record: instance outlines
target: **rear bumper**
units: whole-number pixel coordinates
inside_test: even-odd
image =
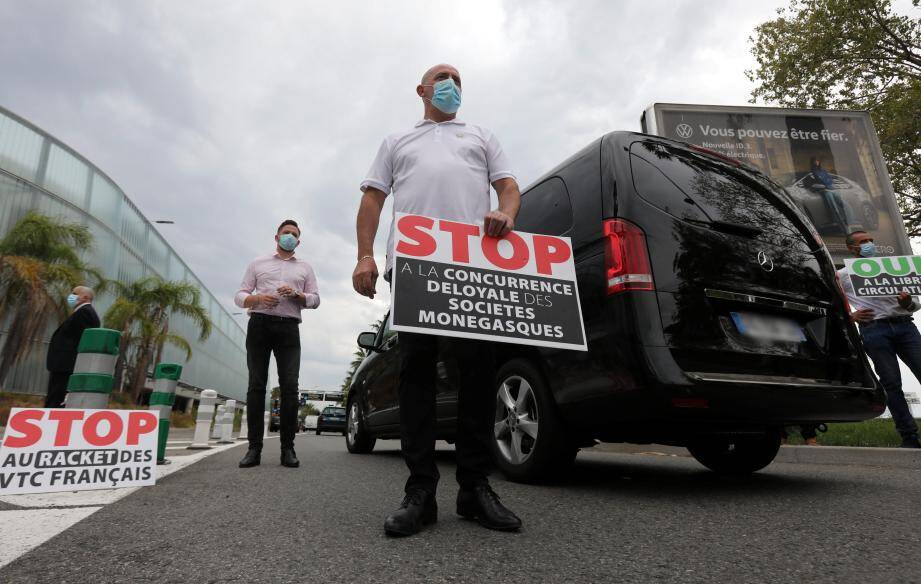
[[[346,429],[346,422],[324,422],[317,424],[317,429],[325,431],[342,431]]]
[[[591,395],[583,395],[581,399],[559,401],[565,396],[558,393],[558,404],[569,428],[575,433],[608,441],[681,443],[691,435],[749,432],[790,425],[861,421],[878,417],[885,409],[885,396],[868,370],[865,383],[842,384],[833,380],[804,379],[794,377],[683,371],[664,347],[634,346],[636,353],[643,356],[644,365],[634,370],[636,384],[628,389],[611,384],[607,389],[596,386]]]

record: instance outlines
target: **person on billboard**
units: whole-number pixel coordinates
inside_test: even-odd
[[[361,187],[363,194],[357,219],[358,260],[353,275],[353,285],[358,294],[374,298],[378,271],[373,254],[373,244],[385,198],[393,192],[393,212],[405,212],[468,223],[483,222],[486,235],[501,238],[513,229],[520,203],[520,191],[500,143],[489,130],[455,118],[461,103],[461,78],[456,68],[443,63],[428,70],[415,90],[424,107],[424,117],[411,128],[385,138]],[[399,332],[401,359],[398,386],[402,452],[410,474],[405,486],[405,496],[399,509],[385,519],[385,533],[392,536],[412,535],[437,519],[436,491],[439,475],[435,459],[437,338],[430,335]],[[507,531],[518,530],[522,521],[501,503],[489,484],[488,475],[492,457],[488,446],[493,432],[492,412],[495,404],[493,347],[489,342],[456,338],[446,339],[462,373],[458,409],[457,452],[457,513],[492,529]],[[391,224],[384,280],[390,281],[394,232]],[[490,210],[490,184],[498,194],[498,209]]]
[[[241,286],[234,299],[236,306],[248,309],[249,317],[246,339],[247,363],[249,374],[247,405],[248,451],[238,465],[242,468],[260,465],[264,425],[265,397],[270,357],[274,352],[277,366],[280,389],[280,431],[281,465],[294,468],[300,466],[294,450],[294,440],[297,429],[298,400],[298,380],[301,355],[299,329],[302,309],[316,309],[320,303],[316,277],[310,264],[294,255],[299,244],[300,230],[295,221],[289,219],[280,223],[275,236],[276,250],[274,254],[257,258],[248,265]]]
[[[63,408],[69,379],[74,370],[78,348],[83,332],[88,328],[99,328],[100,320],[93,306],[94,292],[91,288],[84,286],[76,286],[66,300],[71,313],[54,332],[51,338],[46,358],[46,367],[49,372],[48,388],[44,404],[45,408]]]
[[[851,319],[858,324],[866,353],[872,361],[876,372],[887,396],[887,404],[897,430],[901,434],[903,448],[921,448],[917,425],[902,389],[901,374],[898,361],[902,360],[909,368],[917,379],[921,379],[921,334],[913,321],[912,314],[921,308],[907,292],[902,292],[896,297],[857,297],[846,267],[837,273],[852,310]],[[847,235],[846,242],[849,252],[856,257],[873,257],[877,251],[873,238],[864,231],[854,231]]]
[[[853,212],[850,206],[834,188],[834,183],[831,176],[822,166],[821,158],[813,157],[810,160],[810,173],[821,186],[822,184],[821,193],[831,216],[839,225],[842,233],[849,233],[855,224],[855,220]]]

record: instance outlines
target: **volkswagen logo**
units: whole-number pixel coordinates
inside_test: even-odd
[[[772,259],[763,251],[759,251],[757,257],[758,263],[765,271],[770,272],[774,270],[774,264]]]
[[[690,138],[693,134],[693,130],[690,124],[682,123],[677,125],[675,130],[677,135],[681,138],[685,139]]]

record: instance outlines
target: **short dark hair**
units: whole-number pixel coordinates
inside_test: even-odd
[[[864,230],[854,230],[846,235],[845,242],[848,245],[855,245],[855,239],[856,241],[855,235],[861,233],[869,233]]]
[[[298,236],[300,235],[301,231],[298,225],[295,220],[289,219],[285,219],[279,226],[276,233],[280,233],[280,232],[286,225],[290,225],[294,227],[298,230]]]

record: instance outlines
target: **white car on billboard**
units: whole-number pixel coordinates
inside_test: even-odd
[[[870,194],[855,182],[839,175],[828,173],[833,185],[831,190],[811,173],[777,177],[778,182],[783,185],[814,225],[819,233],[823,235],[833,234],[842,235],[848,233],[853,227],[873,231],[879,228],[879,212]],[[826,191],[832,191],[847,208],[850,216],[844,217],[831,206]]]

